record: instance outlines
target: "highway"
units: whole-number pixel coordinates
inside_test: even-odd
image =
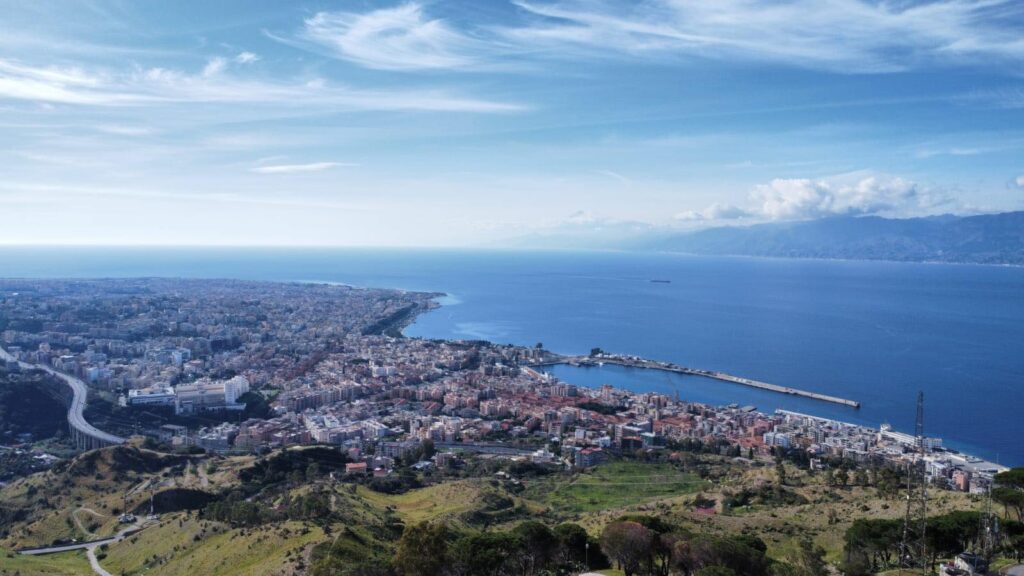
[[[67,419],[71,429],[72,436],[80,448],[90,449],[125,443],[124,438],[105,432],[93,426],[86,421],[83,414],[86,406],[88,389],[85,383],[79,379],[63,373],[43,364],[32,364],[18,361],[18,364],[24,369],[38,369],[46,372],[64,381],[73,390],[73,397],[68,408]],[[0,347],[0,359],[8,361],[16,361],[16,359],[5,350]]]
[[[856,408],[860,408],[860,402],[843,398],[768,383],[732,375],[722,372],[690,368],[667,362],[662,362],[632,357],[624,357],[608,355],[599,357],[581,356],[564,356],[551,361],[531,365],[535,367],[562,364],[577,366],[596,366],[602,364],[613,364],[631,368],[658,370],[681,374],[699,376],[785,394],[794,395]]]

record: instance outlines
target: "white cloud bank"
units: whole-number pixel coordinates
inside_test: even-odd
[[[748,208],[725,204],[715,204],[702,211],[688,211],[675,215],[678,221],[711,221],[745,219],[782,221],[815,219],[837,216],[855,216],[876,215],[893,217],[926,215],[942,207],[951,207],[956,203],[951,196],[942,191],[928,188],[906,179],[898,177],[872,175],[856,177],[845,176],[815,180],[805,178],[775,179],[768,183],[756,186],[750,195]]]
[[[1021,175],[1016,178],[1015,182],[1018,187],[1023,188],[1024,188],[1024,175]]]

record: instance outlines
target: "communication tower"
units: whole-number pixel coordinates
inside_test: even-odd
[[[927,522],[927,485],[925,465],[924,406],[924,396],[922,391],[918,393],[914,443],[913,452],[907,463],[906,478],[906,508],[900,552],[900,562],[901,574],[903,569],[918,569],[927,568],[928,560],[925,535]]]

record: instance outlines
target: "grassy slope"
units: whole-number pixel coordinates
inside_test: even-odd
[[[809,501],[805,504],[753,507],[710,516],[695,512],[692,494],[680,493],[639,503],[587,513],[582,516],[580,523],[595,535],[609,521],[626,512],[637,512],[657,515],[672,523],[691,527],[697,531],[728,534],[749,533],[759,536],[769,545],[769,554],[775,557],[784,557],[801,537],[807,536],[826,549],[828,561],[836,562],[841,558],[844,534],[855,518],[901,518],[904,510],[899,499],[887,500],[880,498],[873,488],[848,487],[830,489],[824,486],[822,475],[811,476],[791,468],[788,472],[794,486],[787,487]],[[736,491],[744,487],[756,486],[774,479],[772,467],[747,469],[740,467],[731,467],[726,477],[701,492],[705,498],[720,499],[723,491]],[[954,510],[976,509],[979,504],[968,495],[960,493],[932,491],[928,513],[937,515]],[[829,524],[830,511],[834,511],[835,524]],[[645,493],[641,485],[636,491]]]
[[[315,525],[298,522],[286,522],[281,524],[250,529],[233,529],[221,523],[203,521],[177,514],[162,521],[160,525],[147,529],[124,543],[110,546],[107,557],[100,562],[111,573],[167,575],[182,574],[206,574],[255,576],[296,573],[305,562],[309,546],[325,539],[324,531]]]
[[[547,477],[530,482],[524,497],[537,503],[557,515],[575,516],[598,512],[603,510],[620,509],[634,505],[696,492],[709,485],[694,474],[681,472],[667,464],[647,464],[636,462],[612,462],[582,474],[575,475],[567,481],[564,476]]]
[[[480,508],[483,504],[481,500],[481,481],[464,480],[436,485],[396,495],[390,495],[374,492],[361,486],[357,491],[357,495],[371,505],[385,509],[390,506],[404,523],[412,524],[428,520],[457,521],[460,515]]]
[[[237,469],[251,463],[251,457],[219,459],[216,473],[202,476],[195,471],[201,466],[205,471],[206,457],[181,458],[169,456],[133,447],[118,447],[85,453],[71,462],[67,471],[49,471],[18,480],[0,491],[0,497],[7,506],[31,509],[32,516],[13,530],[10,535],[0,541],[0,549],[10,549],[48,544],[57,539],[90,539],[112,535],[121,527],[116,518],[123,505],[123,495],[128,492],[128,509],[146,506],[151,492],[175,488],[188,488],[212,490],[237,482]],[[143,465],[148,471],[131,469]]]
[[[23,576],[71,576],[94,575],[84,551],[76,551],[42,556],[26,556],[11,554],[0,555],[0,575],[6,576],[16,574]]]
[[[575,520],[597,535],[606,523],[625,513],[648,513],[701,532],[755,534],[767,541],[770,555],[783,558],[801,536],[809,536],[826,549],[830,561],[838,561],[846,528],[858,517],[893,518],[901,516],[900,500],[881,500],[872,488],[829,489],[822,484],[823,478],[790,469],[791,490],[808,502],[789,505],[757,505],[711,516],[695,512],[693,502],[698,491],[705,498],[720,499],[723,492],[761,485],[774,479],[773,467],[748,468],[712,458],[712,466],[722,473],[714,484],[664,464],[614,461],[586,474],[559,474],[525,481],[526,489],[509,491],[510,485],[490,479],[457,480],[396,495],[379,494],[362,487],[335,485],[332,495],[332,508],[341,520],[329,527],[330,535],[314,525],[293,522],[253,529],[234,529],[219,523],[203,522],[186,513],[166,514],[161,523],[126,542],[110,546],[103,566],[113,573],[199,574],[204,573],[248,574],[293,573],[313,544],[339,538],[351,541],[352,550],[387,556],[396,522],[443,521],[458,528],[478,526],[481,521],[496,527],[511,525],[530,515],[551,524]],[[15,530],[15,535],[0,543],[1,548],[51,541],[55,534],[76,533],[70,514],[84,503],[103,515],[120,505],[120,489],[151,481],[199,488],[198,465],[121,479],[79,477],[68,487],[60,478],[41,474],[5,489],[0,496],[22,502],[33,500],[26,496],[27,485],[32,484],[58,508]],[[88,563],[81,553],[34,559],[0,557],[0,568],[13,572],[14,565],[24,573],[88,573]],[[978,504],[965,494],[933,491],[930,512],[940,514],[950,510],[976,508]],[[220,460],[215,474],[209,475],[209,489],[237,482],[237,469],[249,461]],[[112,516],[95,532],[109,534],[117,523]],[[83,520],[95,517],[79,513]]]

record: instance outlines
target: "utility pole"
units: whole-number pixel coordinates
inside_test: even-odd
[[[927,514],[927,484],[925,470],[924,401],[923,391],[918,393],[915,429],[915,443],[913,455],[907,464],[907,474],[906,495],[907,501],[900,552],[900,574],[905,569],[927,569],[928,562],[926,536]]]

